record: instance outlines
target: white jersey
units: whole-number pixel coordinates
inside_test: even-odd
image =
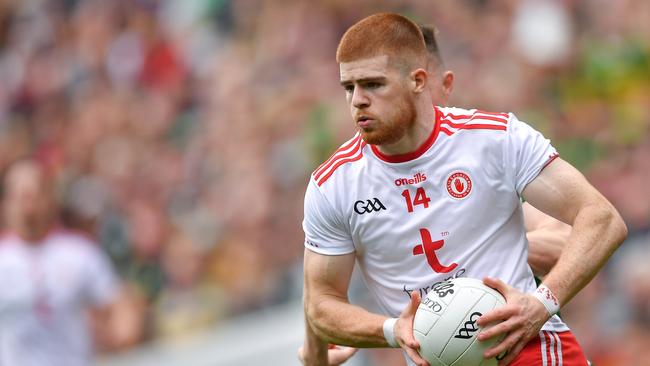
[[[498,278],[524,292],[531,293],[537,288],[528,262],[528,244],[525,234],[520,197],[523,190],[558,153],[546,138],[511,114],[436,107],[435,127],[430,137],[417,151],[399,156],[385,156],[374,146],[366,144],[358,134],[344,145],[312,174],[305,198],[304,218],[305,248],[326,255],[340,255],[355,252],[364,281],[386,315],[396,318],[407,305],[410,291],[419,291],[423,298],[435,283],[454,277],[468,277],[481,279],[487,276]],[[543,330],[565,331],[569,328],[555,315],[544,325]]]
[[[100,250],[98,246],[82,236],[61,230],[54,230],[38,243],[27,244],[15,234],[7,234],[0,238],[0,365],[43,366],[80,366],[92,364],[92,337],[87,328],[84,311],[91,305],[103,305],[112,300],[116,292],[116,280],[108,259]]]

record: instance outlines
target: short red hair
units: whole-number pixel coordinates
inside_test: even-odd
[[[365,18],[350,27],[343,36],[339,44],[336,55],[337,63],[349,62],[361,59],[387,55],[392,60],[398,60],[413,68],[426,67],[427,61],[427,51],[422,32],[417,24],[403,16],[392,13],[378,13]]]

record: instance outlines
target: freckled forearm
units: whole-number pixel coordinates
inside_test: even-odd
[[[627,234],[627,230],[618,213],[609,205],[603,205],[586,206],[578,212],[573,225],[573,229],[566,245],[556,265],[543,281],[555,294],[563,305],[569,301],[591,280],[622,242]]]
[[[311,325],[307,316],[307,312],[305,310],[305,340],[303,350],[303,363],[306,365],[328,365],[328,343],[316,335]]]
[[[322,339],[327,342],[361,348],[384,347],[388,346],[383,335],[383,323],[386,317],[381,315],[371,313],[362,308],[337,299],[322,298],[309,307],[308,320],[313,327],[314,332]]]

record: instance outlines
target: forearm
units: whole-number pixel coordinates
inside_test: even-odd
[[[308,306],[308,315],[307,319],[317,337],[326,342],[360,348],[388,347],[383,332],[383,324],[387,317],[371,313],[342,299],[323,295]]]
[[[311,366],[328,365],[328,343],[317,336],[312,327],[307,316],[307,312],[305,310],[305,340],[303,350],[304,366]]]
[[[616,211],[608,202],[605,202],[586,206],[580,209],[576,215],[568,242],[556,264],[544,280],[544,284],[548,286],[558,299],[561,305],[566,304],[591,280],[626,237],[627,230],[622,220]]]

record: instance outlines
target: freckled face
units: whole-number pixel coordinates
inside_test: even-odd
[[[396,67],[390,65],[388,56],[378,56],[374,57],[340,64],[340,74],[341,84],[345,89],[347,103],[356,126],[365,142],[371,144],[378,145],[395,143],[400,140],[415,122],[417,114],[413,96],[407,88],[407,76],[402,74]]]

